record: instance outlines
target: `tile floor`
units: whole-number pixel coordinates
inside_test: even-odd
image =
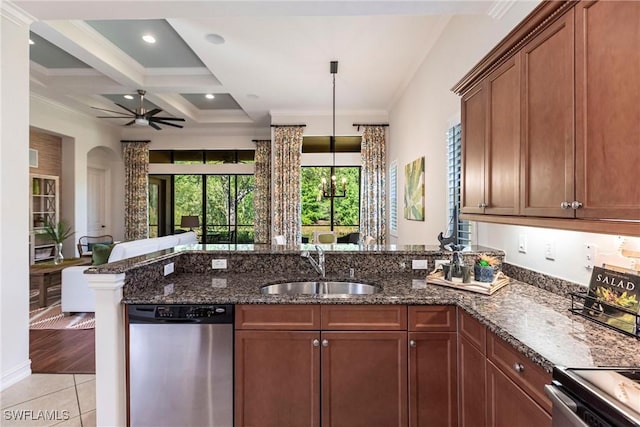
[[[0,425],[4,427],[48,426],[71,427],[83,427],[96,426],[95,404],[95,375],[75,374],[34,374],[0,393],[0,405],[2,412],[0,416]]]

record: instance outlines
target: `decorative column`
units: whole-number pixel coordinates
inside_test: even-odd
[[[148,140],[142,141],[133,141],[123,140],[123,153],[125,169],[125,241],[143,239],[148,237],[148,180],[149,158]]]
[[[126,408],[126,365],[124,308],[121,303],[125,276],[124,272],[119,274],[85,274],[90,288],[94,289],[96,302],[95,313],[96,398],[96,421],[98,426],[112,426],[116,427],[125,426],[127,417]]]
[[[271,140],[253,140],[256,144],[255,157],[255,167],[254,178],[255,176],[254,209],[255,214],[254,223],[254,243],[271,243],[270,233],[271,229],[271,212],[270,208],[271,200]]]

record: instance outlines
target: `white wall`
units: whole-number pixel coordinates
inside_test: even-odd
[[[619,250],[623,239],[640,240],[639,238],[551,229],[483,223],[478,223],[478,236],[479,244],[486,246],[503,249],[506,253],[506,261],[510,263],[584,285],[588,285],[591,273],[591,269],[585,268],[587,262],[585,245],[595,246],[596,253],[595,264],[609,263],[627,268],[633,268],[633,259],[620,257]],[[555,260],[545,259],[545,252],[547,243],[555,249]],[[521,237],[526,239],[526,253],[519,252],[519,244]]]
[[[29,65],[28,24],[10,10],[6,10],[7,5],[0,5],[2,16],[0,20],[0,203],[0,372],[0,391],[30,374],[28,322],[29,300],[28,250],[29,192],[29,171],[28,164],[29,130],[28,122],[29,110],[28,98],[29,88],[28,71]]]
[[[449,127],[460,120],[460,99],[450,89],[461,78],[492,48],[534,8],[537,2],[518,2],[499,20],[486,16],[458,16],[452,17],[412,80],[392,107],[390,113],[388,163],[396,159],[398,163],[398,238],[391,237],[390,242],[402,244],[437,244],[437,233],[447,231],[446,134]],[[425,155],[425,222],[410,221],[403,218],[404,176],[404,165]]]

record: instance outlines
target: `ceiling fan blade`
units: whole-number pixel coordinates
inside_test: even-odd
[[[124,118],[129,119],[132,117],[130,116],[96,116],[96,118]]]
[[[122,111],[117,111],[106,109],[96,107],[92,107],[90,108],[99,110],[113,113],[118,114],[123,114]]]
[[[149,111],[144,114],[145,117],[148,118],[149,118],[163,111],[163,110],[159,108],[155,108],[155,109]]]
[[[161,128],[154,123],[153,122],[149,122],[149,126],[150,126],[157,130],[161,130]]]
[[[136,116],[138,116],[138,113],[120,104],[116,103],[114,104],[123,109],[124,109],[132,114]]]
[[[129,122],[124,124],[123,126],[128,126],[133,124],[134,122],[135,124],[135,120],[136,119],[132,120]]]
[[[159,120],[178,121],[185,121],[185,119],[183,118],[165,117],[151,117],[150,120]]]
[[[151,125],[155,123],[157,123],[174,127],[179,128],[183,128],[183,126],[174,124],[169,122],[167,122],[160,120],[152,120],[154,121],[149,121],[150,126]]]

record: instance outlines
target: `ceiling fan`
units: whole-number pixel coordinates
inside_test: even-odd
[[[157,130],[163,129],[158,124],[171,126],[179,128],[183,128],[183,126],[170,122],[177,121],[184,122],[185,118],[165,117],[155,116],[164,110],[157,108],[147,111],[144,107],[144,97],[147,91],[139,89],[137,92],[140,97],[140,107],[134,110],[126,107],[118,103],[114,104],[131,114],[126,114],[120,111],[116,111],[95,107],[91,107],[91,108],[112,113],[119,114],[119,116],[96,116],[99,118],[120,118],[133,119],[123,125],[125,126],[129,126],[134,124],[140,126],[150,126]]]

